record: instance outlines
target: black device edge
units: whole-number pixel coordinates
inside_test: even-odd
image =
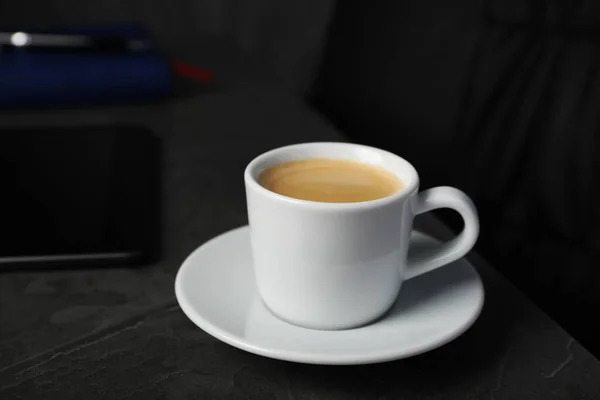
[[[65,130],[101,130],[130,131],[124,134],[132,134],[131,131],[145,132],[152,140],[151,153],[146,155],[156,158],[157,162],[151,165],[156,169],[145,176],[157,178],[151,183],[151,191],[155,194],[145,204],[156,211],[156,216],[153,220],[154,227],[146,232],[155,232],[151,239],[147,239],[148,247],[142,251],[125,251],[94,253],[68,254],[55,254],[24,256],[10,256],[0,257],[0,272],[16,272],[26,270],[73,269],[124,267],[137,268],[147,266],[157,261],[162,251],[162,166],[163,160],[161,148],[162,140],[148,128],[142,126],[127,124],[102,124],[104,125],[56,126],[31,126],[5,127],[1,129],[14,131],[37,129],[50,130],[54,129]]]

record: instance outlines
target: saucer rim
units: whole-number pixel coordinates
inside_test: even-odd
[[[346,356],[338,355],[325,355],[318,353],[309,353],[301,351],[285,350],[275,350],[251,344],[243,338],[212,323],[203,317],[190,303],[186,297],[183,288],[182,277],[197,252],[205,251],[207,247],[214,246],[223,236],[243,230],[249,230],[248,224],[226,231],[201,244],[185,258],[178,270],[175,279],[175,293],[179,306],[187,317],[199,328],[216,339],[239,349],[258,355],[274,359],[305,364],[326,365],[359,365],[379,363],[393,361],[407,358],[422,354],[448,344],[466,332],[475,322],[479,317],[485,303],[486,293],[481,277],[476,269],[468,260],[464,260],[477,277],[477,288],[480,293],[477,306],[470,319],[464,322],[454,330],[445,335],[443,339],[431,342],[423,345],[397,351],[389,350],[383,350],[361,354],[351,354]],[[430,240],[440,241],[429,235],[417,230],[413,230],[413,234],[418,234]],[[325,335],[329,331],[321,331]],[[301,330],[308,328],[296,327]]]

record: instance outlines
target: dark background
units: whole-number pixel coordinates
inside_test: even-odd
[[[18,26],[134,20],[142,23],[155,33],[167,56],[214,67],[221,85],[242,85],[258,81],[274,82],[309,102],[353,140],[382,147],[406,157],[421,171],[423,188],[446,183],[461,188],[474,198],[481,212],[482,230],[478,251],[588,348],[599,354],[598,331],[589,321],[600,305],[600,232],[597,206],[599,109],[600,105],[600,6],[594,1],[535,0],[387,1],[316,1],[283,3],[275,0],[129,1],[106,0],[99,2],[25,0],[0,4],[0,25]],[[459,228],[451,215],[441,215],[455,229]]]

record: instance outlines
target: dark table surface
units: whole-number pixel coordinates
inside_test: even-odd
[[[0,274],[0,399],[167,399],[171,400],[224,398],[293,399],[600,399],[600,363],[476,254],[469,256],[484,280],[487,301],[480,318],[468,332],[450,344],[414,358],[376,365],[341,367],[302,365],[262,358],[225,345],[206,334],[189,321],[177,306],[173,288],[174,276],[181,262],[194,248],[219,233],[247,223],[242,175],[244,166],[257,154],[280,145],[303,141],[344,140],[340,134],[299,101],[270,87],[252,87],[232,92],[201,95],[153,105],[35,113],[2,116],[0,126],[126,122],[147,125],[164,138],[165,163],[164,176],[164,252],[161,262],[145,268],[11,273]],[[448,230],[432,217],[418,217],[416,227],[443,239],[448,237]]]

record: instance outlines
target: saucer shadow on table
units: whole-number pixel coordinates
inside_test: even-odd
[[[441,347],[413,357],[376,364],[335,366],[306,364],[275,360],[253,354],[222,344],[221,350],[233,365],[253,365],[248,374],[264,379],[268,378],[295,387],[310,387],[316,385],[322,391],[342,392],[345,398],[365,398],[374,392],[385,393],[390,398],[395,393],[409,393],[420,392],[425,399],[428,392],[437,393],[456,386],[460,382],[479,382],[490,374],[497,376],[509,353],[508,338],[512,330],[509,317],[510,311],[501,309],[502,298],[490,294],[486,299],[486,304],[479,318],[467,332],[455,340]],[[404,306],[399,302],[390,313],[399,312],[403,307],[410,308],[416,304],[410,299]]]
[[[440,347],[409,358],[376,364],[335,366],[306,364],[277,360],[249,353],[224,344],[218,345],[221,357],[229,363],[238,383],[250,385],[266,379],[274,385],[278,385],[284,394],[308,388],[342,394],[344,398],[365,398],[377,393],[400,398],[406,393],[422,392],[423,398],[460,385],[471,391],[470,382],[479,382],[489,376],[497,376],[510,359],[510,353],[519,350],[508,348],[510,335],[521,335],[515,322],[527,315],[511,300],[514,296],[505,297],[505,291],[512,288],[491,284],[494,272],[484,268],[480,273],[486,285],[486,304],[476,322],[463,335]],[[220,307],[218,315],[210,316],[215,321],[226,311],[230,325],[227,329],[231,332],[236,332],[235,340],[259,339],[272,344],[272,336],[283,332],[279,329],[290,329],[286,335],[279,335],[277,344],[285,345],[291,342],[296,350],[308,336],[302,335],[296,336],[300,331],[270,316],[253,288],[249,292],[246,283],[254,277],[251,271],[244,268],[238,270],[234,268],[230,271],[236,275],[218,274],[222,279],[236,278],[227,282],[232,283],[231,291],[244,300],[232,309]],[[455,266],[465,265],[466,261],[460,260],[454,264],[407,282],[398,300],[384,319],[391,321],[416,313],[439,300],[445,293],[433,289],[436,282],[444,281],[448,290],[460,288],[465,277]],[[250,249],[244,238],[230,255],[231,262],[243,261],[242,255]],[[432,241],[414,243],[410,256],[429,249],[438,243]],[[211,278],[216,285],[205,292],[195,291],[192,296],[203,296],[210,293],[221,296],[220,283]],[[208,279],[211,268],[204,270],[197,263],[195,272]],[[243,228],[223,235],[233,239],[237,234],[243,236]],[[265,322],[267,329],[260,329],[256,322]],[[335,340],[328,340],[328,345],[338,345]],[[426,294],[425,298],[417,296],[417,292]],[[213,242],[212,248],[217,251],[217,242]],[[398,336],[397,332],[393,331],[391,336]],[[269,325],[275,330],[270,333]],[[472,274],[477,275],[471,267]]]
[[[266,379],[280,385],[282,393],[300,391],[312,388],[316,391],[336,393],[339,398],[355,399],[370,398],[411,398],[417,391],[424,399],[447,390],[456,391],[457,386],[464,387],[465,393],[475,387],[472,383],[486,381],[489,376],[498,377],[508,359],[507,341],[505,336],[507,327],[495,327],[498,321],[495,315],[484,310],[479,320],[462,336],[440,348],[409,358],[376,364],[335,366],[306,364],[275,360],[253,354],[222,344],[221,346],[222,356],[235,366],[243,365],[250,366],[239,380],[247,383],[258,382]],[[490,398],[486,391],[485,396],[472,398]],[[383,397],[375,397],[372,393],[378,393]],[[459,396],[450,398],[465,398]]]

